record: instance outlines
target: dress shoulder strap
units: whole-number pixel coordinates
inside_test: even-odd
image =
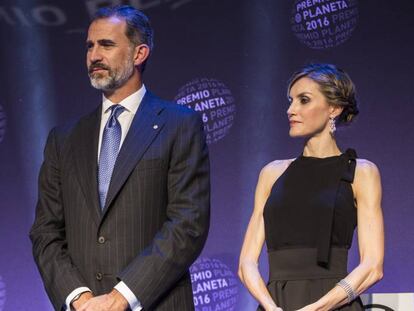
[[[349,148],[345,151],[344,155],[346,162],[346,166],[343,172],[343,174],[341,180],[351,183],[353,182],[355,173],[356,165],[357,154],[355,150],[350,148]]]
[[[318,249],[317,254],[317,262],[322,266],[327,266],[329,263],[329,257],[331,246],[331,241],[335,204],[338,191],[341,181],[352,183],[354,179],[357,155],[354,149],[347,149],[346,152],[341,155],[340,161],[330,176],[329,186],[328,189],[330,190],[325,192],[324,202],[326,205],[326,212],[321,216],[322,224],[319,231],[317,246]]]

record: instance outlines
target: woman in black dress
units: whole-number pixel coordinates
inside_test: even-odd
[[[383,274],[384,234],[381,206],[381,185],[379,172],[375,164],[367,160],[357,159],[356,152],[351,149],[341,152],[336,143],[334,133],[337,126],[350,123],[358,112],[353,83],[345,72],[330,64],[311,64],[294,74],[288,88],[289,107],[287,111],[290,127],[289,136],[305,138],[303,154],[294,159],[272,161],[261,170],[256,190],[254,210],[249,223],[240,256],[239,275],[243,283],[260,304],[258,310],[299,311],[333,310],[351,311],[364,310],[358,295],[381,279]],[[351,272],[347,273],[347,255],[352,243],[353,231],[358,226],[358,241],[361,263]],[[266,285],[261,276],[257,264],[265,240],[267,245],[269,264],[269,281]]]

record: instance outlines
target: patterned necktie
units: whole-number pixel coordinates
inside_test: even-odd
[[[121,139],[122,130],[119,122],[117,118],[124,111],[124,107],[120,105],[114,105],[110,107],[111,110],[111,114],[106,124],[103,132],[102,139],[99,161],[98,181],[99,189],[99,193],[101,208],[104,209],[107,193],[115,163],[119,150]]]

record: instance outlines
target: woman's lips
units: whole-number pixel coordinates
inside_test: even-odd
[[[290,126],[294,126],[302,122],[290,120],[289,122]]]

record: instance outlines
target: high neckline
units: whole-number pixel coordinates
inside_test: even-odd
[[[354,149],[350,148],[338,155],[331,156],[320,158],[322,157],[304,156],[303,153],[296,159],[301,160],[319,162],[323,162],[331,160],[333,160],[341,158],[346,158],[355,160],[357,157],[356,151]]]
[[[325,157],[306,156],[303,155],[303,153],[298,157],[302,159],[315,160],[327,160],[331,159],[338,158],[344,155],[344,153],[342,153],[338,155],[329,156]]]

